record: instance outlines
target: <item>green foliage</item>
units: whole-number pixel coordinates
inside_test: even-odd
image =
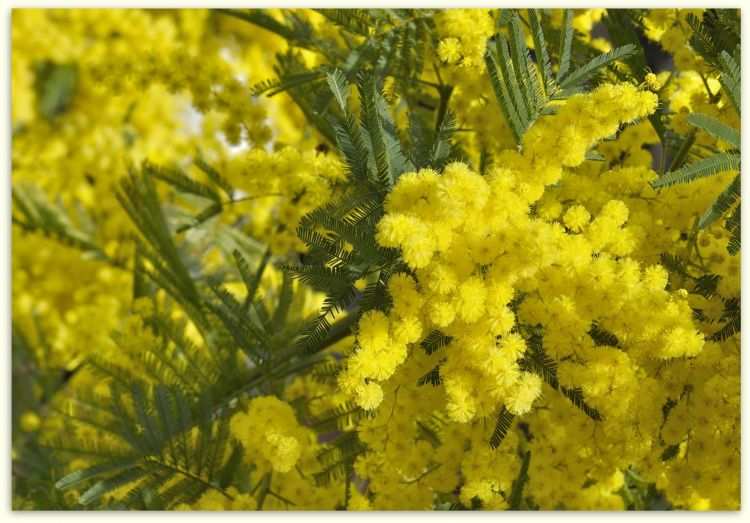
[[[738,169],[740,164],[740,154],[731,152],[723,152],[707,158],[694,162],[675,171],[669,173],[661,177],[650,184],[655,188],[660,188],[681,183],[685,183],[726,171]]]
[[[341,110],[341,117],[331,119],[337,135],[338,151],[347,166],[356,188],[347,192],[336,200],[312,212],[303,218],[297,231],[298,235],[308,248],[303,264],[287,267],[288,271],[307,285],[326,292],[326,299],[318,317],[311,323],[297,342],[297,346],[303,353],[308,353],[321,344],[332,326],[331,321],[339,314],[348,310],[359,299],[361,313],[371,309],[388,309],[389,303],[385,288],[388,278],[401,264],[397,250],[380,247],[375,240],[375,228],[383,213],[382,205],[385,193],[401,174],[414,168],[404,153],[387,103],[375,84],[375,77],[363,73],[358,84],[361,109],[359,126],[347,107],[350,88],[342,71],[337,70],[328,77],[328,83]],[[447,137],[451,125],[449,121],[439,134],[433,148],[435,161],[444,162]],[[370,279],[364,294],[356,290],[356,281]]]
[[[550,101],[564,99],[583,90],[583,86],[602,70],[617,61],[623,60],[636,52],[636,45],[629,43],[593,58],[579,67],[572,69],[571,62],[573,41],[572,10],[565,10],[562,33],[560,39],[559,61],[557,75],[553,76],[543,28],[537,10],[529,10],[530,25],[535,48],[536,62],[532,60],[525,43],[519,15],[514,10],[509,14],[507,26],[508,38],[502,33],[495,34],[493,46],[488,44],[485,60],[492,87],[504,117],[517,143],[521,143],[524,134],[537,118],[548,110]]]
[[[534,335],[528,340],[529,349],[521,361],[521,366],[523,370],[536,373],[542,377],[545,383],[555,390],[559,391],[574,405],[594,421],[601,421],[601,416],[598,411],[585,402],[582,392],[578,389],[569,389],[560,385],[557,378],[557,363],[546,354],[542,346],[542,340],[540,336]]]
[[[634,44],[625,44],[627,45],[615,48],[594,58],[582,66],[572,73],[564,77],[560,84],[560,88],[565,91],[578,86],[585,82],[594,74],[618,61],[621,61],[635,53],[637,48]]]
[[[187,173],[146,164],[123,180],[117,198],[135,225],[134,298],[153,295],[162,288],[169,298],[143,318],[144,325],[153,335],[153,342],[130,354],[135,366],[115,362],[96,351],[82,365],[110,384],[110,395],[79,393],[74,397],[46,406],[67,420],[70,427],[42,445],[30,439],[21,449],[28,466],[46,470],[47,483],[37,482],[39,488],[46,484],[48,493],[29,493],[44,508],[106,507],[109,492],[126,489],[122,503],[109,508],[163,509],[194,501],[209,488],[225,493],[241,460],[243,448],[228,444],[228,419],[240,400],[260,394],[279,394],[289,377],[314,369],[324,358],[319,354],[301,355],[293,343],[309,324],[307,318],[290,315],[303,296],[295,287],[290,274],[285,275],[271,303],[255,296],[266,267],[277,261],[269,253],[253,249],[248,241],[234,235],[233,226],[218,227],[218,241],[234,259],[236,267],[216,274],[205,274],[199,262],[204,252],[178,232],[162,206],[155,182],[166,183],[177,194],[187,194],[205,200],[232,199],[233,189],[214,168],[199,158],[195,164],[217,188],[192,178]],[[30,230],[48,231],[56,238],[97,253],[95,244],[67,219],[63,211],[46,203],[42,196],[20,189],[14,193],[18,223],[26,223]],[[37,368],[28,340],[22,331],[14,329],[14,364]],[[91,467],[63,476],[57,464],[58,457],[79,455],[94,461]],[[108,444],[73,437],[75,426],[85,425],[108,437]],[[201,347],[187,335],[187,319],[176,320],[175,310],[183,311],[198,329],[203,342]],[[353,321],[339,322],[324,343],[332,343],[347,335]],[[245,299],[237,299],[224,285],[233,281],[243,282],[248,294]],[[57,375],[34,382],[50,384],[45,397],[53,397],[63,383]],[[77,505],[69,506],[61,492],[71,489],[81,492]],[[236,349],[240,349],[251,363],[251,367],[236,366]],[[360,206],[351,215],[355,225],[368,218]],[[124,348],[129,342],[126,336],[114,332],[113,340]]]
[[[706,9],[701,20],[692,14],[688,14],[686,19],[693,31],[689,41],[691,48],[711,67],[713,72],[718,72],[725,70],[722,64],[722,54],[727,49],[736,50],[736,59],[739,60],[740,30],[740,24],[739,11],[731,9]]]
[[[52,238],[62,243],[81,250],[98,258],[118,266],[123,262],[110,258],[97,243],[91,219],[85,212],[81,206],[77,208],[80,226],[75,224],[67,210],[60,204],[52,204],[36,186],[14,184],[12,188],[12,198],[14,206],[11,222],[28,232],[38,232]]]
[[[628,468],[624,473],[624,485],[617,493],[622,497],[627,510],[668,510],[672,508],[662,495],[656,489],[655,485],[644,480],[638,471],[632,468]]]
[[[366,416],[366,412],[352,402],[348,402],[331,409],[312,421],[311,425],[317,432],[325,434],[344,429],[353,424],[358,420]]]
[[[432,332],[423,339],[420,344],[425,351],[428,356],[440,348],[450,343],[452,338],[444,334],[440,331],[437,330]]]
[[[706,229],[723,217],[737,203],[735,211],[725,223],[725,227],[731,234],[728,250],[731,255],[738,254],[740,246],[740,192],[741,178],[739,173],[717,197],[700,218],[698,225],[700,230]],[[739,170],[741,157],[740,152],[725,151],[694,162],[668,173],[651,183],[654,188],[660,188],[682,183],[688,183],[695,180],[730,170]],[[723,136],[727,141],[735,139],[735,131],[703,115],[698,115],[690,123],[699,126],[716,137]]]
[[[702,230],[706,229],[726,214],[733,205],[738,201],[740,197],[741,176],[739,173],[726,188],[722,192],[701,217],[698,222],[698,228]]]
[[[437,386],[442,383],[442,379],[439,372],[440,366],[447,360],[443,359],[432,369],[427,373],[418,379],[417,386],[423,386],[429,383],[433,386]]]
[[[740,331],[741,327],[741,306],[740,299],[736,298],[733,298],[724,300],[724,310],[719,320],[724,325],[710,337],[710,341],[722,341],[730,337]]]
[[[619,341],[616,335],[610,332],[603,329],[597,325],[592,325],[591,329],[588,332],[589,335],[594,341],[597,346],[604,346],[619,347]]]
[[[127,391],[113,384],[111,398],[96,411],[114,419],[108,423],[106,432],[121,443],[115,448],[99,449],[104,453],[93,466],[67,474],[56,482],[56,488],[66,490],[74,487],[83,491],[78,500],[79,505],[83,507],[93,504],[115,489],[128,488],[124,498],[126,506],[156,509],[171,508],[178,504],[194,502],[207,488],[215,489],[228,496],[218,480],[223,477],[226,486],[227,466],[234,466],[230,461],[224,464],[229,439],[228,422],[222,411],[214,412],[211,396],[201,396],[195,399],[187,398],[179,389],[160,385],[147,388],[135,381]],[[60,445],[62,452],[92,455],[92,449],[84,445]],[[93,409],[86,414],[79,414],[79,418],[94,423],[96,418]],[[191,431],[193,427],[197,427],[197,434]]]
[[[740,150],[740,132],[709,116],[701,113],[692,113],[687,116],[688,123],[729,144],[735,149]]]
[[[689,41],[693,48],[719,75],[722,91],[739,117],[741,110],[740,31],[739,16],[736,10],[725,9],[719,10],[710,9],[705,12],[702,22],[692,15],[688,15],[687,20],[694,32]],[[719,152],[686,165],[681,165],[695,139],[695,131],[691,132],[679,152],[669,172],[650,184],[656,189],[682,183],[686,183],[729,170],[740,170],[741,144],[739,131],[705,114],[694,113],[687,116],[687,121],[697,130],[701,130],[731,146],[732,150]],[[717,197],[701,217],[698,223],[699,230],[704,230],[726,216],[725,228],[731,233],[728,251],[733,256],[740,251],[740,191],[741,179],[739,173]],[[736,203],[736,209],[730,217],[726,215]]]
[[[675,458],[678,455],[680,446],[678,444],[674,444],[669,446],[665,449],[660,457],[661,461],[668,461]]]
[[[494,431],[490,439],[490,447],[494,449],[499,447],[512,426],[515,416],[503,406],[500,409],[500,410]]]
[[[526,451],[524,454],[518,476],[514,481],[512,486],[508,504],[509,506],[508,510],[520,510],[522,507],[522,499],[523,491],[528,480],[528,471],[531,455],[531,451]]]
[[[345,488],[349,489],[348,483],[353,472],[353,466],[356,459],[365,449],[364,445],[359,441],[356,431],[347,431],[321,450],[316,457],[321,464],[321,470],[315,474],[315,480],[317,485],[327,485],[333,480],[344,478],[348,479]]]
[[[722,88],[738,115],[741,115],[741,72],[738,58],[740,53],[739,46],[735,49],[735,56],[730,55],[727,51],[722,51],[719,57],[719,62],[722,69],[722,73],[719,78]]]
[[[48,120],[52,120],[57,116],[66,111],[70,104],[75,91],[79,72],[74,64],[59,64],[46,60],[35,64],[34,88],[36,93],[39,112]]]
[[[615,73],[619,72],[621,79],[628,79],[640,84],[645,81],[645,76],[650,70],[646,57],[644,48],[641,42],[637,29],[639,22],[633,10],[619,9],[608,9],[606,15],[602,20],[613,46],[619,47],[633,45],[633,52],[622,60],[626,68],[615,68]],[[658,111],[648,117],[662,144],[662,154],[668,134],[662,115],[662,111]]]
[[[326,64],[309,70],[294,51],[278,57],[277,78],[261,82],[252,89],[256,95],[265,94],[271,96],[280,92],[287,92],[302,110],[310,122],[331,143],[337,142],[335,131],[329,121],[331,101],[336,97],[329,88],[329,78],[338,68],[348,81],[355,81],[365,73],[373,75],[375,84],[380,85],[387,78],[392,78],[391,88],[384,97],[392,101],[396,94],[412,93],[423,71],[427,54],[435,47],[436,37],[432,10],[400,9],[374,9],[362,10],[340,9],[319,9],[318,12],[339,26],[346,46],[341,47],[317,35],[309,23],[292,10],[283,11],[281,22],[262,9],[239,10],[235,9],[222,9],[217,12],[241,19],[264,28],[288,40],[292,46],[316,52]]]

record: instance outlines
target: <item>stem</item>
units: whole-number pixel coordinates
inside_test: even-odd
[[[690,132],[685,140],[682,144],[676,155],[670,165],[668,172],[673,171],[681,167],[687,157],[689,151],[695,141],[695,136],[696,132],[693,128]]]
[[[169,469],[188,478],[203,484],[208,487],[218,491],[230,500],[233,499],[229,494],[219,487],[207,481],[184,470],[179,467],[157,460],[145,458],[144,462],[149,463]]]
[[[344,318],[333,324],[327,336],[318,347],[313,350],[312,353],[320,352],[340,341],[351,334],[351,327],[356,322],[357,316],[354,312],[350,312]]]
[[[288,505],[296,506],[296,503],[295,503],[287,498],[269,489],[268,494],[275,497],[283,502]]]
[[[257,510],[262,510],[263,505],[266,497],[270,489],[271,472],[264,474],[264,475],[259,483],[256,487],[260,486],[260,491],[258,496],[257,505]]]
[[[440,96],[439,104],[437,110],[435,125],[434,129],[436,133],[442,124],[448,109],[448,103],[454,88],[453,86],[444,85],[439,88]]]
[[[347,466],[347,472],[345,486],[345,491],[344,510],[348,509],[349,502],[351,494],[350,490],[351,486],[351,472]]]
[[[713,94],[710,89],[709,85],[708,85],[706,77],[701,73],[700,76],[708,95],[709,95],[709,101],[710,103],[714,103],[718,100],[719,96],[717,92],[717,94]]]
[[[424,472],[414,479],[400,482],[400,483],[405,484],[412,484],[418,482],[436,469],[440,468],[441,464],[439,462],[438,464],[434,464],[427,468]]]
[[[440,74],[439,68],[437,66],[433,61],[433,68],[435,72],[436,76],[437,79],[440,85],[440,86],[444,86],[444,83]]]

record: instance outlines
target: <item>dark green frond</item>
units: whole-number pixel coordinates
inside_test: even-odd
[[[229,182],[220,172],[199,156],[194,159],[194,164],[205,174],[219,187],[221,188],[228,197],[230,201],[234,199],[235,190]]]
[[[335,133],[336,141],[339,152],[343,158],[348,169],[354,179],[360,182],[369,182],[371,177],[371,168],[369,162],[369,156],[368,149],[363,137],[361,129],[357,123],[354,116],[350,113],[346,113],[341,121],[337,121],[332,118],[331,123]]]
[[[312,378],[317,382],[325,384],[334,385],[337,383],[337,378],[342,369],[341,364],[336,362],[329,362],[317,365],[316,364],[311,373]]]
[[[725,227],[731,234],[730,240],[728,246],[728,253],[733,256],[739,253],[741,246],[741,205],[737,205],[734,211],[727,220]]]
[[[589,336],[593,339],[596,345],[600,346],[604,346],[619,347],[619,341],[616,335],[610,332],[605,330],[597,325],[592,325],[588,332]]]
[[[601,416],[597,410],[588,405],[583,397],[582,392],[578,389],[568,389],[560,385],[557,378],[557,363],[546,355],[542,346],[542,342],[541,338],[534,336],[529,341],[529,349],[526,353],[521,361],[521,368],[529,372],[533,372],[541,376],[545,382],[552,388],[559,391],[577,407],[589,417],[595,421],[601,421]]]
[[[456,129],[456,114],[448,109],[443,120],[440,125],[435,137],[430,157],[429,165],[436,169],[442,169],[452,151],[451,138]]]
[[[260,96],[264,95],[270,97],[275,95],[322,79],[326,74],[324,70],[311,70],[290,74],[281,78],[265,80],[252,86],[251,90],[252,96]]]
[[[601,70],[617,61],[622,60],[636,53],[637,47],[633,44],[627,44],[623,46],[615,48],[610,51],[597,56],[565,77],[559,84],[561,89],[566,90],[582,84],[587,81]]]
[[[353,33],[363,36],[369,36],[370,30],[376,23],[368,10],[360,9],[314,9],[318,12],[336,24],[348,30]]]
[[[427,355],[431,354],[442,347],[449,344],[453,339],[438,330],[432,331],[432,332],[420,342],[420,346],[423,348]]]
[[[182,172],[176,169],[172,169],[156,165],[149,162],[144,162],[142,166],[142,172],[157,179],[161,180],[171,185],[181,192],[187,193],[207,199],[217,203],[221,202],[220,196],[210,187],[194,179]]]
[[[490,439],[490,447],[494,449],[499,447],[512,426],[515,416],[503,405],[500,410],[496,424],[492,435]]]
[[[169,478],[180,478],[182,487],[191,490],[196,498],[209,487],[223,492],[219,484],[220,474],[226,474],[223,464],[228,441],[228,419],[221,417],[213,420],[213,403],[210,397],[204,395],[191,402],[177,389],[160,385],[147,389],[136,382],[127,390],[114,388],[110,408],[118,422],[112,427],[131,448],[131,455],[105,457],[89,468],[72,472],[58,481],[56,488],[66,490],[76,486],[82,493],[79,499],[80,505],[91,505],[113,490],[128,487],[123,495],[127,501],[136,502],[147,491],[157,496]],[[163,505],[174,503],[175,492],[171,492],[163,500]],[[126,395],[133,409],[125,408],[122,399]],[[193,431],[197,427],[197,438]]]
[[[73,223],[67,212],[62,206],[51,204],[40,190],[34,186],[14,184],[12,188],[12,199],[14,206],[12,218],[12,223],[29,232],[38,232],[53,238],[62,243],[91,253],[97,257],[117,264],[97,244],[92,231],[84,231]]]
[[[508,504],[509,505],[508,510],[521,510],[521,507],[523,491],[528,481],[528,471],[531,455],[531,451],[526,451],[522,460],[521,467],[518,476],[513,482],[509,499]]]
[[[556,78],[558,83],[564,79],[567,74],[570,67],[572,46],[574,33],[573,24],[573,13],[571,9],[564,10],[560,41],[559,54],[559,63]]]
[[[345,74],[339,69],[335,69],[333,73],[327,73],[326,78],[329,86],[342,112],[347,113],[347,103],[350,92],[350,88],[348,80]]]
[[[727,171],[739,169],[740,163],[740,154],[732,152],[722,152],[710,157],[689,164],[675,171],[670,172],[650,183],[652,187],[657,188],[666,187],[677,184],[690,182],[705,177]]]
[[[700,113],[692,113],[687,116],[688,123],[731,145],[734,148],[739,150],[741,146],[740,132],[730,127],[716,119],[707,115]]]
[[[270,259],[270,251],[266,251],[261,259],[255,272],[252,272],[246,259],[238,249],[235,249],[232,254],[239,273],[247,291],[247,295],[245,305],[246,307],[254,301],[256,293],[260,284],[261,279]]]
[[[373,75],[364,74],[358,84],[360,94],[361,112],[361,125],[368,135],[375,164],[378,181],[383,187],[390,187],[395,181],[391,172],[388,151],[386,146],[382,120],[376,104],[377,90]]]
[[[542,82],[541,83],[544,90],[544,95],[548,97],[552,84],[553,80],[551,60],[546,45],[546,41],[544,33],[537,9],[529,9],[527,10],[534,47],[534,51],[538,67]]]
[[[428,383],[435,387],[442,383],[442,379],[440,375],[440,366],[447,360],[443,359],[433,368],[424,375],[418,379],[417,384],[418,387],[424,386]]]
[[[312,421],[311,426],[317,433],[327,433],[348,428],[366,415],[366,412],[352,402],[348,402],[328,410]]]
[[[673,459],[677,456],[679,452],[680,446],[679,444],[675,444],[667,447],[665,449],[662,453],[660,458],[662,462],[669,461]]]
[[[719,61],[722,69],[722,73],[719,78],[723,91],[732,104],[738,115],[741,115],[741,72],[740,67],[736,60],[726,51],[722,51],[719,57]]]
[[[723,217],[740,198],[741,180],[741,176],[739,173],[722,192],[699,219],[698,226],[699,230],[705,230],[718,220]]]

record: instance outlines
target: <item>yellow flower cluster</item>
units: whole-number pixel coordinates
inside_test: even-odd
[[[604,84],[590,93],[575,95],[567,99],[552,118],[540,118],[527,132],[523,138],[523,152],[542,183],[549,185],[556,183],[562,175],[561,167],[576,167],[584,162],[586,152],[603,139],[615,134],[622,123],[628,123],[653,113],[657,109],[658,98],[654,93],[640,90],[628,82],[618,84]]]
[[[255,464],[262,470],[270,469],[282,473],[289,472],[299,460],[303,447],[314,440],[314,434],[308,429],[299,425],[292,408],[286,403],[273,396],[255,397],[250,401],[246,411],[235,414],[231,421],[231,431],[243,445],[246,451],[245,456],[248,461]]]
[[[254,149],[239,153],[228,160],[223,169],[230,183],[241,192],[235,196],[236,202],[225,216],[225,220],[230,223],[247,214],[254,216],[246,231],[254,237],[266,240],[272,253],[281,255],[291,251],[302,251],[306,248],[296,235],[296,229],[303,216],[328,202],[335,193],[336,187],[344,182],[346,177],[340,162],[335,156],[323,155],[311,150],[285,147],[271,153],[261,149]]]
[[[490,11],[486,9],[450,9],[442,12],[437,21],[441,32],[445,35],[440,41],[437,52],[439,57],[442,61],[452,65],[456,64],[468,68],[475,68],[482,65],[486,46],[486,41],[495,31],[495,21]]]
[[[703,17],[703,9],[652,9],[644,19],[647,37],[659,43],[664,50],[673,55],[675,66],[681,71],[694,70],[707,73],[707,66],[687,43],[693,32],[692,28],[687,19],[689,15],[695,16],[700,21]]]
[[[656,96],[629,85],[604,86],[588,97],[607,101],[606,110],[578,99],[561,106],[556,116],[540,120],[525,138],[522,154],[506,152],[502,157],[508,167],[496,165],[483,177],[461,164],[450,164],[441,175],[429,169],[403,175],[386,200],[386,215],[378,226],[377,239],[382,245],[401,248],[404,259],[417,277],[397,273],[388,284],[394,307],[388,315],[376,310],[364,314],[360,320],[356,348],[338,382],[365,409],[377,411],[372,423],[389,431],[376,439],[365,421],[360,433],[382,447],[377,468],[363,467],[358,473],[374,480],[377,506],[390,506],[391,488],[377,486],[384,475],[403,484],[411,476],[402,469],[392,470],[385,464],[402,456],[390,447],[403,438],[386,429],[398,419],[443,416],[444,428],[484,426],[497,415],[498,403],[517,415],[525,415],[534,436],[533,486],[544,494],[542,507],[570,506],[622,509],[622,472],[611,472],[654,457],[665,448],[658,443],[663,401],[674,395],[662,369],[679,369],[681,358],[701,355],[704,336],[693,328],[690,307],[682,294],[667,292],[667,272],[659,265],[644,266],[628,256],[648,240],[642,227],[624,226],[632,217],[629,205],[614,197],[628,193],[621,183],[632,183],[620,169],[605,174],[601,181],[618,187],[605,195],[567,183],[588,176],[560,169],[564,164],[589,170],[583,151],[557,137],[575,113],[608,115],[590,135],[589,147],[617,130],[618,122],[643,117],[655,109]],[[544,395],[540,376],[521,369],[521,361],[528,350],[527,326],[541,326],[546,353],[561,362],[558,376],[563,387],[581,390],[584,399],[602,415],[604,422],[592,422],[550,388]],[[426,357],[416,342],[435,329],[453,338],[443,351]],[[449,491],[453,484],[439,473],[444,459],[422,460],[436,491]],[[496,479],[485,483],[464,482],[468,504],[472,492],[488,502],[498,490]],[[618,347],[597,346],[588,334],[594,326],[617,336]],[[442,381],[441,388],[414,387],[415,381],[436,366]],[[603,426],[603,440],[582,454],[576,450],[598,424]],[[543,194],[534,184],[541,165],[549,171],[542,183],[558,185]],[[640,124],[625,136],[633,142],[651,139]],[[632,169],[644,185],[654,172]],[[596,205],[565,204],[578,199],[574,191]],[[550,480],[548,470],[559,468],[559,481]],[[540,400],[551,410],[529,410]],[[597,485],[581,489],[581,484],[595,478]],[[447,439],[437,449],[449,453]],[[649,202],[633,197],[632,204]],[[528,215],[535,208],[539,219]],[[539,136],[537,144],[527,137]]]
[[[175,507],[174,510],[183,510],[188,511],[192,510],[211,511],[223,511],[228,510],[249,511],[257,509],[257,501],[251,494],[240,494],[235,487],[230,487],[226,493],[216,490],[207,490],[198,500],[195,504],[191,505],[185,504],[181,504]]]
[[[446,360],[440,367],[447,397],[446,409],[451,419],[464,422],[491,414],[502,401],[514,414],[525,414],[542,391],[539,377],[519,369],[518,361],[528,349],[510,303],[519,291],[527,296],[518,309],[520,325],[543,325],[547,351],[558,360],[573,357],[581,363],[565,368],[566,386],[582,387],[587,397],[609,410],[623,405],[619,398],[610,406],[612,387],[628,388],[625,382],[628,372],[613,374],[612,368],[630,369],[630,357],[669,359],[698,353],[704,344],[690,322],[690,310],[685,300],[675,300],[665,290],[668,275],[659,265],[641,269],[633,259],[616,257],[628,255],[627,209],[621,201],[609,201],[589,225],[587,211],[580,206],[569,209],[563,218],[570,231],[582,234],[566,234],[559,224],[529,218],[522,173],[498,168],[483,178],[462,164],[450,164],[441,175],[429,170],[403,175],[386,200],[387,213],[378,227],[378,239],[382,245],[402,248],[405,261],[417,273],[417,280],[403,273],[390,278],[389,289],[394,305],[389,317],[378,311],[367,312],[359,322],[358,347],[340,381],[365,409],[374,409],[383,399],[378,383],[389,379],[408,356],[408,347],[423,338],[423,333],[440,330],[453,338]],[[587,333],[593,325],[600,325],[617,334],[625,351],[596,348]],[[563,286],[581,279],[572,293]],[[646,323],[649,329],[634,327]],[[594,283],[585,287],[586,278]]]
[[[171,94],[186,90],[190,92],[193,107],[202,112],[216,111],[225,115],[222,130],[229,143],[236,145],[244,140],[254,145],[263,146],[272,138],[272,132],[266,121],[266,111],[264,106],[248,95],[248,86],[236,79],[229,64],[215,60],[207,62],[198,54],[192,54],[183,49],[178,48],[169,55],[150,53],[145,59],[114,61],[108,59],[94,66],[91,72],[92,77],[109,90],[114,88],[126,90],[147,88],[153,84],[163,84]]]

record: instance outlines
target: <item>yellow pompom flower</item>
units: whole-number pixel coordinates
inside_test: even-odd
[[[580,232],[588,223],[590,219],[590,215],[586,208],[580,205],[576,205],[568,209],[563,216],[563,222],[567,228],[573,232]]]

